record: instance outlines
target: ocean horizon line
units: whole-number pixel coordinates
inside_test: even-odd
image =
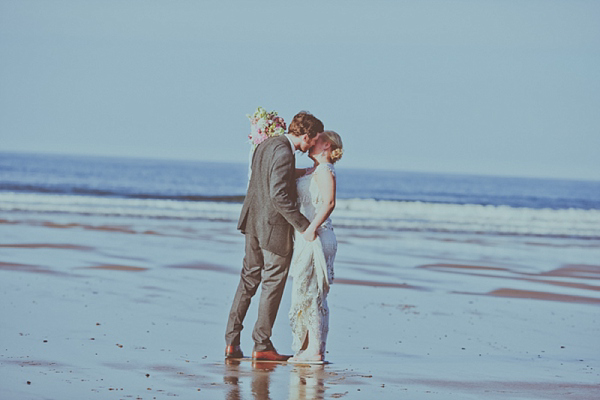
[[[88,196],[102,198],[118,198],[241,203],[245,196],[248,183],[248,165],[242,162],[165,160],[141,158],[23,153],[5,153],[0,153],[0,193],[10,193]],[[338,200],[360,199],[369,201],[410,202],[421,202],[431,204],[442,204],[508,206],[515,208],[548,209],[600,209],[600,182],[529,178],[518,178],[456,174],[349,168],[341,167],[336,169]]]
[[[96,159],[148,162],[161,162],[170,163],[193,164],[205,163],[210,164],[237,165],[247,167],[248,163],[247,160],[243,160],[235,161],[231,160],[197,159],[166,157],[142,155],[124,155],[85,153],[51,152],[30,151],[22,150],[0,150],[0,154],[30,156],[68,157],[76,159],[98,158]],[[423,170],[399,168],[386,168],[350,165],[350,166],[341,166],[340,169],[354,172],[357,171],[365,171],[423,175],[426,176],[438,175],[452,177],[499,178],[512,179],[573,182],[583,182],[600,183],[600,176],[598,179],[574,177],[560,177],[533,175],[521,175],[494,173],[483,173],[459,171],[445,171]]]

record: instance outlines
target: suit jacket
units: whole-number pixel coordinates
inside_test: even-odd
[[[261,248],[282,256],[290,254],[293,248],[293,230],[305,231],[309,225],[307,218],[300,213],[296,203],[297,195],[295,176],[295,158],[289,140],[282,135],[277,137],[267,139],[256,148],[252,162],[252,173],[247,193],[237,227],[243,233],[253,235],[257,237]]]

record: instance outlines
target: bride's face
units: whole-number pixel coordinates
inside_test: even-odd
[[[316,155],[328,150],[330,147],[330,143],[324,139],[323,133],[319,133],[316,138],[316,140],[315,144],[309,151],[309,156]]]

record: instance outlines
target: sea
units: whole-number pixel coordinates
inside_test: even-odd
[[[337,202],[332,218],[335,226],[367,230],[390,231],[450,232],[476,234],[545,236],[584,239],[600,239],[600,181],[592,181],[410,172],[346,168],[342,162],[336,167],[337,187]],[[37,214],[72,214],[139,218],[229,221],[233,224],[237,221],[247,186],[247,162],[234,163],[40,154],[0,152],[0,213],[5,216],[18,213]]]

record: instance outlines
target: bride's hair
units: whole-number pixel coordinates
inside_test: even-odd
[[[343,145],[342,140],[339,134],[333,131],[324,131],[322,134],[327,141],[331,144],[331,149],[330,158],[332,163],[334,163],[341,159],[343,154]]]
[[[308,134],[310,138],[314,138],[318,133],[323,131],[324,127],[322,122],[317,118],[313,115],[306,111],[302,111],[297,114],[294,117],[288,128],[288,133],[295,136],[301,136],[305,134]]]

